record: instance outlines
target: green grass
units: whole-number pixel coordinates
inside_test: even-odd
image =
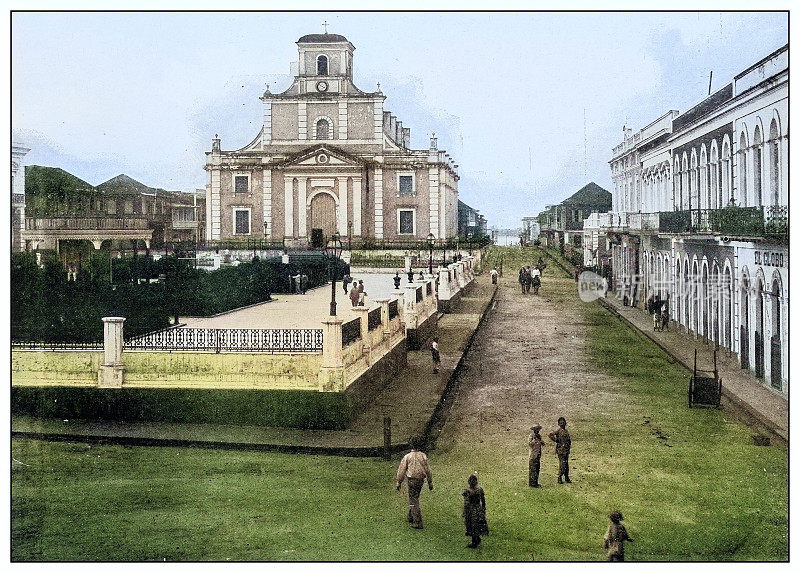
[[[626,548],[629,560],[788,560],[788,451],[784,445],[753,446],[751,429],[728,418],[724,410],[686,408],[687,372],[597,304],[576,302],[574,280],[547,271],[542,293],[589,323],[587,348],[599,371],[590,396],[569,416],[573,439],[572,486],[555,486],[555,457],[550,449],[542,461],[542,490],[527,488],[527,437],[495,432],[479,444],[474,427],[460,428],[452,443],[442,443],[430,454],[436,491],[422,493],[425,531],[411,530],[404,521],[408,496],[392,489],[397,461],[213,450],[76,445],[12,439],[12,560],[23,560],[515,560],[603,560],[602,541],[610,509],[620,509],[634,542]],[[486,491],[490,534],[478,551],[467,550],[460,517],[463,481],[476,470]]]

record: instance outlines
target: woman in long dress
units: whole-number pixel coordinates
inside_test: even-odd
[[[469,476],[468,481],[468,488],[463,491],[464,502],[463,515],[466,531],[465,535],[471,536],[471,543],[466,547],[471,548],[477,548],[481,541],[481,536],[489,533],[488,525],[486,519],[486,509],[484,491],[478,484],[478,477],[474,474]]]

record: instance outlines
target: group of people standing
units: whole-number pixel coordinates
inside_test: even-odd
[[[353,307],[365,305],[365,294],[363,280],[359,280],[357,281],[348,274],[343,277],[343,289],[348,295],[351,301]],[[348,292],[348,287],[352,282],[352,286]]]
[[[535,295],[538,291],[541,285],[541,269],[537,266],[525,266],[520,269],[518,280],[521,286],[522,294],[529,294],[532,288]]]
[[[396,474],[396,490],[400,491],[403,482],[408,482],[409,509],[407,519],[414,529],[424,529],[419,498],[425,481],[427,478],[429,490],[433,491],[432,473],[427,455],[420,450],[421,444],[417,438],[411,441],[411,451],[402,458]],[[462,491],[463,503],[462,517],[464,521],[465,533],[471,540],[467,547],[474,549],[480,545],[482,536],[489,534],[488,523],[486,517],[486,503],[484,490],[478,483],[478,476],[472,473],[467,480],[467,488]],[[611,522],[604,537],[603,544],[607,556],[610,561],[624,561],[624,542],[633,542],[622,523],[623,517],[619,511],[615,510],[608,515]],[[571,447],[571,436],[566,428],[567,423],[563,416],[557,419],[558,427],[547,435],[554,444],[559,463],[558,483],[572,483],[569,474],[569,458]],[[539,479],[541,455],[544,443],[540,432],[542,428],[538,423],[531,428],[532,434],[529,440],[530,457],[529,462],[529,487],[540,488]]]

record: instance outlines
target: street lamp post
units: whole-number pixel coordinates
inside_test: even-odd
[[[330,257],[329,265],[331,282],[330,316],[336,316],[336,275],[335,268],[336,262],[341,255],[342,251],[342,243],[338,233],[334,232],[329,239],[323,251],[325,255]]]
[[[432,271],[432,259],[433,249],[435,238],[433,234],[429,233],[427,240],[429,248],[429,274],[433,274]]]

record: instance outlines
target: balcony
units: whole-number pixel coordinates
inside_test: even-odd
[[[632,213],[628,215],[628,226],[631,231],[659,231],[659,213]]]
[[[25,219],[25,229],[29,231],[52,231],[101,230],[149,230],[148,220],[144,218],[121,218],[99,217],[70,217],[36,218],[29,218]]]
[[[648,225],[655,225],[659,231],[669,233],[710,233],[732,237],[765,237],[771,240],[788,241],[788,206],[742,207],[731,206],[720,209],[699,209],[663,212],[646,216],[656,215],[658,217],[649,221]],[[632,219],[636,216],[630,215]]]

